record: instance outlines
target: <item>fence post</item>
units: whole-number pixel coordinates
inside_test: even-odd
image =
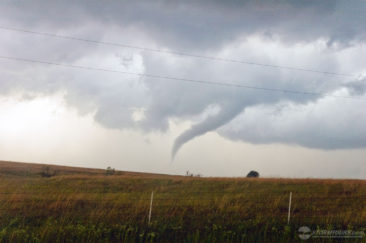
[[[291,208],[292,195],[292,192],[290,192],[289,201],[288,213],[287,224],[291,223],[290,222],[290,218]]]
[[[150,206],[148,218],[148,222],[150,225],[151,219],[152,208],[153,200],[153,192],[152,190],[151,197]]]

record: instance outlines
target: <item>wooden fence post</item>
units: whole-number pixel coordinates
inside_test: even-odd
[[[288,213],[287,224],[291,223],[290,222],[291,207],[292,196],[292,192],[290,192],[289,201]]]
[[[150,206],[148,218],[148,222],[150,225],[151,219],[152,210],[153,198],[153,192],[152,190],[151,197]]]

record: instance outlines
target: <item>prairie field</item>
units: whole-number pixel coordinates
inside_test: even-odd
[[[296,242],[300,241],[298,230],[300,226],[307,226],[312,229],[364,231],[366,224],[366,182],[361,180],[255,178],[210,178],[115,171],[110,173],[105,170],[48,165],[6,162],[0,162],[0,242],[7,242]],[[288,224],[289,197],[292,192],[290,219]],[[347,239],[353,242],[364,242],[365,238]],[[318,242],[333,242],[335,239],[318,239]],[[150,223],[149,221],[150,206],[152,202]]]

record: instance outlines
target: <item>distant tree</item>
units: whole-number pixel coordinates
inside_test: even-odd
[[[247,175],[248,178],[255,178],[259,177],[259,173],[257,171],[251,170],[253,171],[250,171]]]
[[[111,175],[115,174],[115,169],[110,167],[109,165],[106,170],[106,175]]]
[[[193,177],[201,177],[202,175],[198,173],[199,174],[195,174],[188,171],[186,171],[186,176]]]
[[[195,174],[188,172],[190,171],[186,171],[186,176],[188,176],[193,177],[194,175]]]

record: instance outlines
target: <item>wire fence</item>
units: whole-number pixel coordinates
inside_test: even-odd
[[[366,208],[361,202],[366,199],[366,195],[356,195],[343,192],[338,194],[327,191],[297,192],[273,191],[269,193],[254,191],[230,192],[210,190],[178,192],[157,190],[153,192],[136,192],[126,191],[102,193],[98,191],[78,191],[63,193],[52,193],[24,191],[12,192],[0,192],[0,216],[44,218],[50,215],[68,215],[76,211],[85,210],[91,212],[100,210],[118,212],[116,215],[123,217],[143,217],[149,222],[154,219],[189,215],[191,217],[205,213],[213,213],[217,216],[225,217],[234,214],[239,217],[243,215],[247,218],[256,217],[278,218],[285,222],[290,223],[293,218],[305,220],[324,218],[338,218],[340,211],[344,215],[360,214]]]

